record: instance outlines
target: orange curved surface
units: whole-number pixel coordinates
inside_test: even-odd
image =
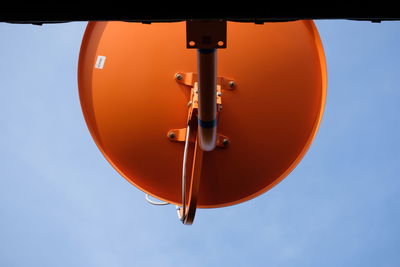
[[[223,92],[222,107],[218,123],[218,132],[230,138],[230,147],[204,153],[198,207],[209,208],[228,206],[248,200],[265,192],[285,178],[297,165],[308,149],[317,131],[323,112],[326,94],[326,65],[321,42],[315,26],[312,20],[280,23],[267,23],[263,25],[228,22],[227,36],[228,48],[218,50],[218,75],[234,79],[237,85],[235,90]],[[184,144],[169,141],[165,134],[172,128],[185,128],[190,90],[186,86],[178,84],[173,75],[178,72],[196,72],[196,50],[186,49],[185,23],[154,23],[150,25],[124,22],[89,22],[81,46],[78,74],[80,100],[84,116],[92,137],[107,160],[126,179],[141,190],[162,200],[177,204],[181,203],[181,175]]]

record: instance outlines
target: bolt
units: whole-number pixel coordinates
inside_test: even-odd
[[[229,145],[230,141],[228,140],[230,139],[224,138],[222,142],[223,145],[225,146]]]
[[[229,87],[233,88],[234,86],[235,88],[236,84],[234,81],[230,81],[229,83]]]
[[[178,80],[182,80],[183,79],[183,75],[181,73],[177,73],[175,76],[176,79]]]
[[[176,136],[174,132],[170,132],[169,134],[169,138],[172,139],[174,139]]]
[[[192,101],[189,101],[187,105],[189,108],[192,104]]]
[[[222,96],[222,92],[217,92],[217,96]]]

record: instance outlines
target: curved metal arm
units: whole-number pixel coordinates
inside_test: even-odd
[[[186,201],[186,167],[188,147],[189,142],[190,130],[190,126],[187,127],[185,146],[184,153],[182,176],[182,208],[178,208],[178,216],[182,223],[188,225],[193,223],[196,211],[199,189],[201,173],[203,150],[199,147],[199,143],[197,137],[196,137],[192,168],[191,171],[191,179],[188,198],[188,204]]]

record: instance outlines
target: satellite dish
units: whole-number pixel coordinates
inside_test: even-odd
[[[237,204],[251,199],[269,190],[287,176],[300,161],[310,146],[319,126],[323,112],[326,94],[326,65],[322,45],[316,27],[312,21],[258,24],[225,22],[226,40],[223,26],[201,27],[196,30],[221,28],[221,41],[216,33],[197,39],[188,28],[194,26],[187,22],[142,24],[123,22],[90,22],[84,35],[80,52],[78,76],[80,101],[85,119],[91,134],[98,147],[110,164],[129,182],[146,193],[163,201],[183,207],[180,211],[180,219],[187,224],[193,223],[195,208],[216,208]],[[209,107],[216,107],[207,120],[202,118],[205,113],[199,109],[199,101],[206,105],[199,90],[210,82],[212,88]],[[213,56],[218,48],[218,60]],[[201,44],[212,45],[204,48]]]

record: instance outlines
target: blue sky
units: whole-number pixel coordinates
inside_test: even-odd
[[[185,266],[399,266],[400,258],[400,117],[400,22],[371,23],[338,20],[316,22],[324,45],[328,68],[328,94],[326,108],[320,130],[307,155],[294,171],[282,182],[264,195],[239,205],[218,209],[199,210],[194,225],[189,227],[179,223],[173,206],[157,207],[149,205],[145,202],[143,193],[121,178],[104,159],[92,140],[84,122],[79,103],[76,77],[79,48],[86,23],[73,23],[38,26],[0,23],[0,78],[0,266]]]

